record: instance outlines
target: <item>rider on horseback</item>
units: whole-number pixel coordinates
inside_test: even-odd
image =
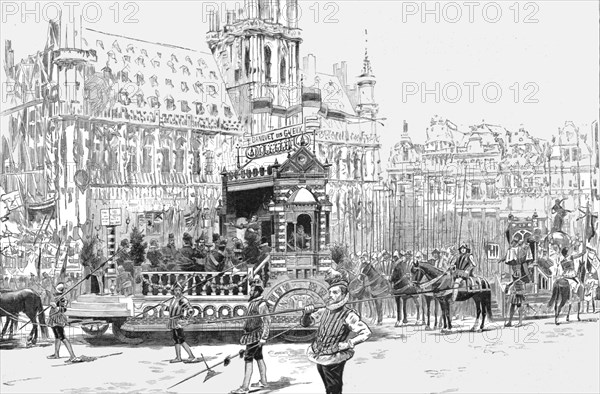
[[[567,279],[571,279],[577,283],[579,282],[575,268],[575,259],[582,257],[585,253],[584,252],[573,255],[567,257],[568,253],[568,249],[564,247],[561,251],[563,258],[560,263],[562,270],[562,277]]]
[[[458,290],[464,280],[467,284],[470,291],[473,287],[473,270],[476,266],[469,248],[465,243],[458,248],[460,253],[451,266],[455,280],[453,294],[453,301],[456,301]]]

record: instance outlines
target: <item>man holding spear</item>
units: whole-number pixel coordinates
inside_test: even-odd
[[[354,347],[370,338],[371,332],[368,326],[362,321],[357,313],[346,305],[349,299],[348,288],[348,283],[342,279],[341,274],[337,273],[325,279],[329,284],[329,297],[325,309],[319,309],[316,314],[322,314],[316,338],[307,351],[308,359],[317,365],[318,371],[323,381],[327,394],[342,394],[343,372],[345,364],[354,354]],[[315,307],[309,304],[304,310],[300,323],[304,328],[314,324],[315,319],[312,315],[315,311]],[[348,339],[351,332],[357,334],[354,338]]]
[[[240,345],[245,345],[244,358],[245,364],[244,379],[241,387],[231,392],[231,394],[246,394],[249,392],[250,382],[253,372],[253,360],[256,360],[259,369],[260,379],[256,386],[262,388],[267,388],[266,365],[263,358],[263,346],[267,341],[269,334],[271,321],[269,316],[258,317],[258,315],[267,315],[269,311],[266,300],[261,296],[264,290],[262,281],[257,274],[252,283],[252,291],[249,302],[248,313],[244,328],[244,333],[240,341]]]
[[[201,361],[195,357],[190,347],[186,342],[183,329],[183,318],[185,313],[188,312],[193,311],[192,307],[188,299],[182,295],[183,289],[182,283],[178,282],[174,284],[173,291],[174,297],[171,301],[169,308],[170,317],[166,327],[172,331],[173,340],[175,345],[176,357],[175,359],[170,360],[170,363],[177,363],[181,362],[190,363],[196,363]],[[184,361],[181,358],[181,346],[185,349],[188,354],[189,358]]]

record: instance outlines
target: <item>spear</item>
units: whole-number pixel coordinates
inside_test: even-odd
[[[99,270],[103,267],[109,262],[121,254],[123,250],[118,250],[114,255],[110,257],[104,262],[99,266],[66,291],[59,297],[58,296],[57,301],[62,299],[69,293],[85,281],[89,279],[92,275],[94,273]],[[47,305],[47,307],[37,314],[36,317],[44,313],[51,307]],[[19,330],[20,330],[27,326],[31,321],[29,321],[22,326]]]
[[[347,302],[346,305],[358,304],[366,302],[388,299],[397,297],[403,295],[409,295],[432,294],[453,290],[453,288],[445,288],[443,289],[438,289],[423,291],[418,291],[413,293],[401,292],[395,292],[391,295]],[[252,315],[216,320],[212,320],[206,321],[206,324],[216,324],[235,321],[244,320],[251,318],[274,316],[284,314],[300,312],[304,311],[304,308],[299,308],[297,309],[290,309],[258,315]],[[324,305],[315,306],[315,311],[327,307]],[[477,292],[490,292],[490,289],[482,289]]]
[[[205,360],[206,368],[190,376],[167,388],[168,390],[185,382],[205,372],[208,372],[203,382],[203,383],[215,376],[219,374],[219,372],[215,372],[212,368],[214,368],[221,365],[228,366],[233,358],[237,356],[242,358],[247,350],[250,350],[261,345],[257,344],[252,346],[247,349],[240,349],[237,353],[230,355],[226,356],[223,360],[209,367]],[[298,327],[300,325],[295,325],[268,339],[267,342],[271,341],[280,336]],[[259,317],[257,316],[251,316],[254,317]]]

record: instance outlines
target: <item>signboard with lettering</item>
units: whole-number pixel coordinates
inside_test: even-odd
[[[274,130],[268,132],[245,137],[245,151],[247,159],[253,159],[287,152],[300,148],[302,140],[309,146],[312,144],[314,137],[314,130],[305,131],[303,123],[297,125],[287,126],[283,128]]]
[[[112,225],[117,226],[121,225],[121,210],[120,208],[116,208],[114,209],[110,209],[109,212],[109,225],[114,226]]]
[[[101,225],[106,226],[110,225],[109,209],[101,209],[100,211],[101,221]]]

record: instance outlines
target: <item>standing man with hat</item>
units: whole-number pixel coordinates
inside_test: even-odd
[[[214,250],[209,253],[206,262],[206,272],[222,272],[224,269],[226,257],[225,250],[227,245],[227,241],[221,240],[218,245],[218,250]]]
[[[170,363],[176,363],[180,362],[189,363],[196,363],[202,361],[195,357],[190,347],[186,342],[183,327],[185,314],[194,311],[188,299],[182,295],[183,290],[183,286],[180,282],[176,282],[173,288],[173,292],[174,296],[169,305],[169,319],[166,327],[172,331],[172,336],[175,346],[176,358],[171,360]],[[188,359],[184,360],[181,359],[181,346],[185,349],[189,357]]]
[[[260,254],[257,260],[258,261],[253,271],[255,275],[259,275],[262,281],[264,286],[268,286],[270,266],[270,248],[268,244],[267,239],[263,237],[259,246],[259,250]]]
[[[65,290],[65,284],[61,282],[56,285],[56,291],[54,298],[50,304],[51,307],[48,322],[48,326],[52,329],[55,340],[55,353],[47,357],[49,359],[58,359],[60,358],[59,354],[61,345],[61,341],[65,345],[71,357],[66,361],[69,363],[74,363],[83,361],[80,358],[76,357],[70,342],[65,336],[64,329],[68,322],[65,313],[67,309],[67,301],[63,295]]]
[[[198,259],[202,259],[206,256],[193,247],[193,237],[187,232],[183,234],[183,246],[179,252],[181,254],[182,260],[179,264],[182,271],[204,271],[205,269],[204,265],[198,263]]]
[[[355,346],[369,339],[371,335],[371,331],[356,312],[346,305],[349,299],[348,288],[348,283],[343,280],[340,273],[333,271],[326,279],[329,284],[329,296],[326,306],[316,312],[313,305],[306,306],[300,324],[304,327],[309,327],[316,321],[312,314],[314,313],[322,315],[316,338],[307,350],[308,359],[317,365],[317,369],[323,381],[327,394],[342,394],[343,373],[346,362],[353,357]],[[350,333],[357,334],[349,340]]]
[[[263,356],[263,346],[267,341],[269,334],[271,321],[269,316],[263,316],[269,313],[268,305],[266,301],[262,296],[264,291],[263,282],[257,274],[252,283],[252,289],[249,302],[247,319],[245,323],[243,335],[239,343],[246,346],[244,353],[245,366],[243,382],[241,387],[231,392],[233,394],[245,394],[249,393],[250,382],[253,374],[253,361],[256,360],[259,369],[260,377],[260,381],[252,386],[263,388],[267,388],[266,366]]]

